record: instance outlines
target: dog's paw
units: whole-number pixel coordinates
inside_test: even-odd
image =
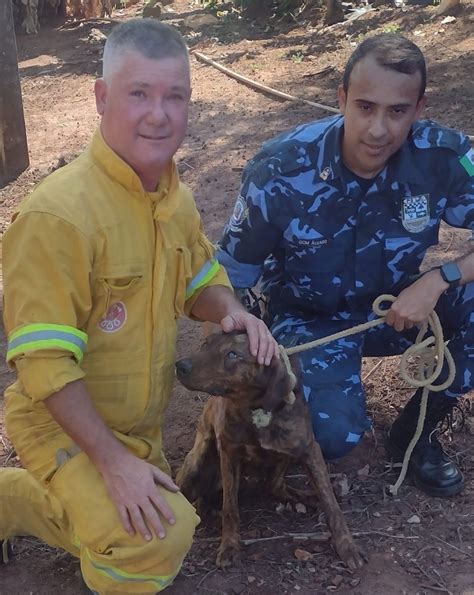
[[[335,545],[338,554],[340,558],[347,567],[351,570],[355,570],[361,568],[363,565],[363,559],[359,551],[352,538],[353,537],[345,538],[338,541]]]
[[[216,560],[216,565],[220,568],[224,568],[232,566],[236,564],[240,561],[240,546],[237,544],[221,544],[219,548]]]

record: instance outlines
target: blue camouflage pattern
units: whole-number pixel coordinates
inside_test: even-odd
[[[218,259],[225,267],[235,288],[250,288],[259,283],[266,302],[266,320],[277,340],[286,346],[307,342],[370,319],[372,301],[382,293],[397,294],[413,281],[428,248],[438,243],[440,222],[474,230],[474,179],[468,165],[474,162],[473,152],[467,136],[427,120],[416,122],[406,142],[365,190],[357,177],[343,166],[340,149],[344,117],[335,116],[298,127],[267,142],[245,168],[241,191],[232,216],[225,228],[217,253]],[[301,354],[304,392],[311,409],[315,434],[327,459],[338,458],[351,450],[371,424],[365,410],[365,397],[360,378],[361,357],[369,355],[394,355],[406,349],[417,332],[399,333],[385,326]],[[456,327],[447,325],[453,340],[450,345],[458,368],[456,380],[445,396],[460,396],[471,389],[474,360],[472,335],[473,289],[470,284],[452,293],[450,306],[446,310],[444,296],[438,304],[444,325],[448,315]]]

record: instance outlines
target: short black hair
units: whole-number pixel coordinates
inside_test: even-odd
[[[350,76],[355,65],[364,58],[369,55],[373,55],[378,65],[405,74],[413,74],[417,72],[421,73],[421,82],[418,100],[422,98],[425,92],[427,75],[426,70],[426,64],[423,54],[418,46],[400,34],[392,33],[384,33],[366,38],[354,51],[346,64],[343,76],[343,88],[346,94],[348,92]]]

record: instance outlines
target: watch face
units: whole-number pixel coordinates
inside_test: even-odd
[[[448,283],[458,283],[461,279],[461,273],[456,263],[451,262],[444,264],[441,268],[441,273],[444,280]]]

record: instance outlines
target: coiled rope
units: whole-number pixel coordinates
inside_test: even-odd
[[[444,390],[452,384],[455,374],[455,364],[452,356],[444,341],[443,332],[439,318],[435,311],[432,311],[427,320],[421,327],[414,344],[402,354],[400,362],[400,372],[402,379],[415,388],[423,387],[418,420],[416,430],[405,452],[403,463],[399,476],[395,484],[389,487],[390,494],[396,495],[406,476],[411,455],[423,430],[426,414],[429,392],[439,392]],[[280,345],[280,353],[290,375],[290,381],[294,388],[296,379],[292,371],[288,356],[364,331],[384,323],[389,309],[382,309],[381,304],[385,302],[393,303],[397,298],[388,294],[383,294],[374,300],[372,308],[378,318],[316,340],[308,343],[287,348]],[[448,378],[441,384],[434,384],[441,373],[445,359],[448,367]],[[409,362],[412,357],[418,357],[418,364],[414,372],[410,373]],[[429,329],[433,335],[425,338]]]

